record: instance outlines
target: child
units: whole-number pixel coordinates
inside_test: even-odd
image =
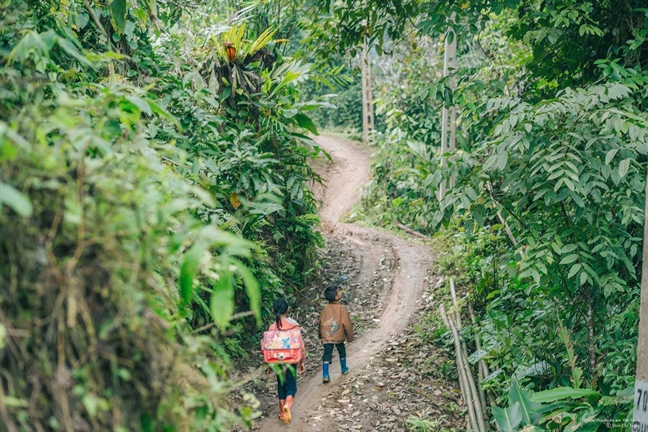
[[[291,409],[297,389],[297,371],[303,374],[305,369],[304,365],[306,354],[304,343],[300,332],[299,336],[301,347],[301,361],[297,364],[293,364],[287,363],[281,364],[281,372],[277,373],[278,391],[280,410],[279,418],[287,424],[291,423]],[[274,301],[273,305],[273,309],[275,313],[275,322],[269,326],[268,331],[287,330],[291,330],[296,329],[300,331],[298,323],[294,319],[287,317],[288,308],[288,304],[285,299],[281,298]]]
[[[346,363],[346,353],[344,341],[351,342],[354,340],[353,328],[346,307],[339,302],[343,295],[337,286],[331,286],[326,289],[324,296],[330,302],[323,309],[320,316],[319,331],[319,337],[322,341],[324,347],[323,364],[323,383],[327,383],[330,381],[329,372],[329,365],[332,360],[333,347],[337,348],[340,359],[342,374],[347,374],[349,369]]]

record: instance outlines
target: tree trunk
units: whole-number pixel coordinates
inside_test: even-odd
[[[441,155],[442,153],[440,164],[442,169],[446,165],[445,154],[448,151],[447,146],[448,124],[448,109],[443,107],[442,112],[441,139]],[[439,199],[441,202],[445,198],[446,188],[446,183],[445,179],[442,179],[439,191]]]
[[[594,386],[595,377],[594,379],[596,364],[595,339],[595,335],[593,310],[592,288],[588,283],[586,292],[587,298],[587,320],[588,332],[589,352],[590,372],[592,376],[592,385]]]
[[[648,430],[648,176],[647,174],[646,191],[646,202],[644,220],[644,234],[642,266],[640,312],[638,336],[636,377],[635,387],[633,419],[633,430]]]
[[[446,160],[444,154],[447,152],[454,152],[456,145],[456,108],[453,107],[449,109],[444,107],[442,111],[441,138],[441,154],[442,152],[441,163],[442,167],[446,165]],[[446,77],[450,74],[450,69],[454,70],[456,67],[456,35],[451,27],[446,36],[445,43],[443,76]],[[446,190],[446,182],[443,180],[440,187],[439,196],[440,202],[445,198]],[[453,91],[456,85],[454,77],[450,81],[450,87]],[[454,178],[451,178],[450,187],[454,185]],[[452,42],[447,41],[452,34]]]
[[[362,46],[361,57],[361,65],[362,83],[363,127],[363,143],[368,145],[372,138],[374,126],[372,92],[371,73],[370,60],[368,49],[367,39],[366,36]]]

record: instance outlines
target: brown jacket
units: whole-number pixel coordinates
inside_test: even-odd
[[[337,301],[326,304],[323,309],[320,316],[319,330],[318,334],[323,343],[332,343],[336,344],[346,341],[351,343],[354,339],[354,334],[353,329],[346,307]]]

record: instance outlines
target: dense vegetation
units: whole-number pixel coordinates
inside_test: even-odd
[[[320,180],[307,163],[321,152],[308,133],[318,134],[315,120],[328,127],[359,127],[358,47],[365,37],[372,46],[378,131],[374,177],[363,202],[364,215],[378,225],[404,224],[430,236],[437,232],[446,248],[445,273],[454,276],[477,312],[477,324],[463,333],[472,347],[474,329],[484,344],[470,361],[486,360],[493,373],[482,382],[491,397],[489,419],[504,431],[530,426],[544,430],[612,430],[631,410],[625,398],[632,386],[636,354],[645,174],[648,167],[648,9],[642,0],[392,1],[317,0],[229,1],[82,0],[0,1],[0,430],[225,430],[253,424],[253,403],[234,404],[227,398],[236,373],[230,358],[241,356],[270,299],[298,291],[315,273],[314,250],[322,243],[311,185]],[[457,107],[457,153],[440,154],[441,108]],[[458,66],[449,77],[442,77],[444,39],[457,39]],[[438,189],[452,178],[454,185],[440,201]],[[531,402],[531,392],[547,392],[542,402]],[[448,340],[445,330],[431,329],[441,342]]]
[[[322,241],[314,230],[317,220],[310,184],[319,180],[306,163],[318,150],[306,132],[317,132],[307,113],[319,105],[301,100],[295,84],[304,80],[309,69],[293,58],[281,55],[272,27],[246,32],[245,14],[224,8],[225,4],[131,2],[116,0],[109,2],[2,2],[0,10],[0,194],[2,206],[0,213],[0,411],[4,430],[229,430],[232,423],[250,424],[252,409],[241,405],[236,416],[227,402],[228,356],[240,352],[241,324],[225,333],[233,317],[262,316],[261,301],[300,287],[312,272],[314,248]],[[253,317],[242,324],[256,328]]]
[[[609,430],[628,417],[635,370],[644,197],[648,145],[648,44],[648,10],[639,2],[519,1],[499,7],[479,2],[456,3],[451,11],[423,2],[409,2],[399,11],[368,4],[377,10],[373,30],[377,43],[394,53],[388,61],[380,60],[385,75],[377,77],[378,109],[386,113],[386,125],[377,138],[380,151],[375,167],[375,179],[364,201],[364,210],[372,220],[387,225],[401,222],[430,235],[441,229],[451,258],[446,261],[446,272],[454,274],[482,315],[477,329],[485,345],[470,360],[485,359],[493,372],[483,384],[494,393],[498,406],[493,412],[498,421],[506,417],[515,418],[524,401],[508,399],[511,382],[518,381],[531,392],[565,387],[584,391],[554,393],[558,405],[534,406],[537,416],[519,418],[515,429],[528,423],[551,430]],[[458,107],[457,150],[445,168],[441,164],[440,144],[442,107]],[[458,59],[456,90],[442,74],[443,41],[449,27],[456,31]],[[439,202],[438,187],[453,178],[456,185]],[[351,25],[354,17],[338,12],[341,22]],[[390,40],[405,39],[395,46]]]

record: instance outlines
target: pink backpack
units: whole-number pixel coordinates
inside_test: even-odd
[[[302,359],[302,342],[301,333],[298,326],[288,330],[272,330],[264,332],[261,344],[261,348],[264,355],[264,359],[266,363],[279,363],[298,364]]]

